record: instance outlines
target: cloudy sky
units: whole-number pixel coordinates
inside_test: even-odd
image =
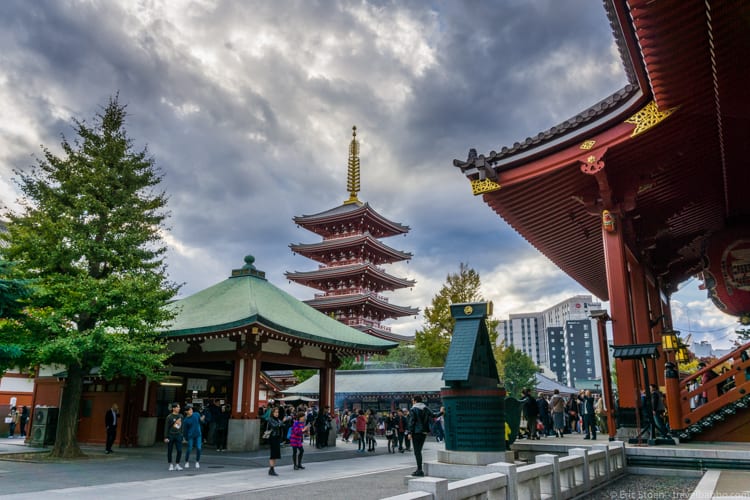
[[[497,317],[543,309],[573,294],[586,292],[525,242],[470,191],[469,183],[451,163],[454,158],[464,159],[470,147],[484,153],[521,141],[570,117],[625,85],[625,78],[603,6],[592,0],[419,1],[403,2],[376,1],[40,0],[5,0],[0,3],[0,201],[11,208],[16,197],[12,171],[32,166],[42,144],[58,152],[61,134],[73,139],[72,117],[90,120],[117,92],[130,113],[126,127],[138,150],[146,146],[164,175],[163,187],[170,196],[168,272],[186,296],[224,279],[251,253],[270,281],[301,299],[311,298],[314,291],[286,281],[283,272],[312,270],[316,264],[292,253],[288,244],[319,241],[317,236],[295,226],[292,217],[331,209],[346,200],[346,166],[352,124],[357,126],[361,148],[362,189],[359,196],[386,217],[412,227],[408,235],[385,240],[393,247],[414,253],[413,261],[390,266],[389,273],[417,280],[416,287],[389,295],[393,302],[423,309],[462,261],[480,272],[486,298],[494,301]],[[675,326],[697,339],[713,340],[717,346],[729,345],[734,319],[717,312],[692,280],[674,298]],[[397,333],[412,334],[423,318],[403,318],[391,325]]]

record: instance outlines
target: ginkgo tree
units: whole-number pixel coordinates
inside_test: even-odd
[[[447,274],[446,282],[432,300],[431,306],[424,308],[424,327],[415,333],[415,346],[426,366],[443,366],[448,353],[456,320],[451,316],[450,305],[460,303],[472,303],[485,301],[481,294],[481,280],[479,274],[466,264],[461,262],[458,273]],[[492,318],[487,318],[487,326],[492,346],[497,338],[497,326],[499,321]]]

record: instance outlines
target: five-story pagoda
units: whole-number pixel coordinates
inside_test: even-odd
[[[360,187],[359,143],[356,138],[356,127],[353,127],[353,135],[349,148],[347,187],[350,196],[342,205],[317,214],[298,216],[293,219],[298,225],[322,237],[321,242],[307,244],[303,243],[289,245],[292,251],[320,263],[317,270],[302,272],[286,272],[288,280],[322,291],[311,300],[306,301],[310,306],[350,326],[375,336],[390,340],[405,340],[392,334],[390,328],[381,324],[385,320],[418,314],[418,309],[391,304],[381,293],[414,286],[415,281],[396,277],[385,272],[382,265],[411,259],[412,254],[394,249],[383,243],[380,239],[409,232],[410,228],[387,219],[357,197]]]

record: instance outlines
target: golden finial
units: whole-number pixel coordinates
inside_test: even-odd
[[[356,126],[352,126],[352,139],[349,146],[348,173],[347,174],[347,190],[349,191],[350,195],[349,199],[344,202],[344,204],[360,203],[357,197],[357,194],[360,189],[360,171],[359,148],[359,144],[356,138]]]

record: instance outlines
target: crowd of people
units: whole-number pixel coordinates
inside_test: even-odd
[[[218,452],[226,451],[227,442],[227,434],[230,411],[229,405],[220,404],[218,400],[211,401],[200,412],[191,404],[186,405],[183,414],[180,404],[176,402],[171,404],[171,413],[165,418],[164,431],[164,441],[167,445],[167,459],[170,471],[190,468],[190,455],[195,449],[193,467],[199,470],[203,444],[214,446]],[[183,442],[186,446],[185,461],[181,466]]]
[[[418,395],[413,401],[411,409],[401,408],[391,412],[377,412],[372,409],[343,410],[331,412],[330,407],[326,406],[321,409],[315,406],[299,405],[284,405],[272,400],[261,412],[263,424],[262,438],[269,446],[269,475],[278,475],[275,469],[276,462],[281,456],[281,447],[288,446],[292,447],[294,471],[304,469],[302,462],[305,441],[319,449],[328,447],[332,436],[339,436],[343,442],[357,442],[358,446],[357,453],[371,453],[375,451],[378,442],[375,437],[385,437],[389,453],[397,453],[414,452],[417,465],[413,475],[423,477],[422,460],[422,448],[428,434],[432,434],[437,441],[443,441],[445,432],[443,427],[444,409],[433,413],[424,403]]]
[[[584,439],[597,440],[597,432],[608,433],[607,416],[608,410],[599,394],[593,393],[589,390],[582,390],[576,394],[562,395],[558,389],[554,390],[553,394],[539,394],[535,397],[531,389],[523,389],[521,398],[523,421],[521,426],[519,438],[534,439],[550,436],[561,438],[566,434],[584,434]]]

